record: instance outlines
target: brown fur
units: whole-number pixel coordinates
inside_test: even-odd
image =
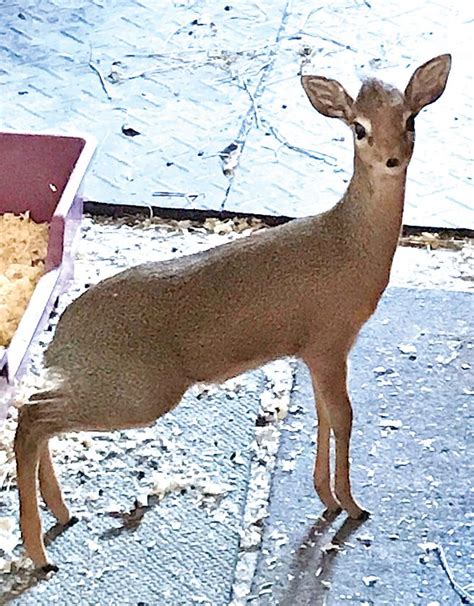
[[[413,134],[406,131],[406,117],[419,111],[419,98],[426,104],[442,93],[449,72],[450,58],[444,55],[420,67],[410,81],[410,96],[373,79],[364,83],[355,102],[337,81],[305,75],[302,82],[312,104],[324,115],[341,118],[352,127],[356,121],[368,128],[363,141],[355,140],[354,175],[341,201],[327,213],[302,219],[207,251],[170,261],[140,265],[97,284],[72,303],[60,319],[54,338],[45,355],[46,365],[59,373],[63,381],[59,391],[39,394],[21,411],[15,442],[17,460],[21,531],[27,552],[37,566],[47,566],[37,502],[37,470],[43,497],[55,516],[65,524],[69,518],[49,457],[48,438],[65,431],[119,429],[149,425],[176,405],[188,387],[197,382],[218,382],[274,359],[290,355],[302,358],[310,369],[316,396],[318,418],[318,445],[314,476],[315,486],[323,503],[332,511],[342,507],[355,519],[365,513],[353,499],[350,486],[348,454],[353,414],[346,386],[346,359],[362,324],[371,316],[387,284],[401,226],[407,167],[413,151]],[[335,493],[330,484],[329,437],[332,430],[336,443]],[[388,158],[396,158],[400,165],[392,169],[386,166]]]

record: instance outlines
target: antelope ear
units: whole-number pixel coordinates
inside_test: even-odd
[[[342,119],[346,123],[352,122],[353,116],[353,107],[354,101],[341,84],[335,80],[319,76],[304,75],[301,80],[303,87],[311,103],[316,110],[325,116]]]
[[[451,54],[445,54],[434,58],[417,68],[413,74],[405,90],[405,97],[413,114],[417,114],[423,107],[436,101],[443,93],[446,85],[451,66]]]

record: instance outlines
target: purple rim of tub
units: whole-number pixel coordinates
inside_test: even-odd
[[[29,211],[32,219],[38,222],[49,222],[50,228],[45,273],[39,281],[12,340],[8,348],[0,350],[0,421],[6,416],[8,402],[1,403],[2,391],[6,392],[9,384],[25,370],[30,345],[39,332],[45,327],[59,295],[66,287],[73,274],[73,262],[83,211],[82,187],[84,178],[93,156],[97,144],[89,137],[52,134],[29,134],[0,132],[0,214],[11,212],[18,214]]]

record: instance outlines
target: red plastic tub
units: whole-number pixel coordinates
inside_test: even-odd
[[[95,142],[87,137],[43,134],[0,133],[0,215],[9,212],[19,214],[28,211],[35,222],[48,222],[50,226],[48,248],[44,274],[40,279],[8,349],[0,348],[0,422],[6,415],[8,405],[7,398],[1,396],[9,391],[8,386],[24,369],[28,356],[28,349],[36,334],[45,326],[56,299],[72,276],[74,251],[83,211],[82,183],[95,150]]]

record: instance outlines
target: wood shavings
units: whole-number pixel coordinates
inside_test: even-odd
[[[391,374],[391,369],[386,368],[382,366],[379,366],[375,368],[374,367],[373,371],[376,376],[382,376],[387,374]]]
[[[193,603],[199,604],[202,606],[212,606],[211,602],[210,602],[208,597],[201,595],[195,595],[191,598]]]
[[[379,577],[372,575],[368,575],[363,577],[363,583],[368,587],[373,587],[380,579]]]
[[[289,543],[289,539],[288,535],[280,531],[276,530],[274,530],[269,534],[269,538],[273,541],[274,541],[277,548],[279,548]]]
[[[389,419],[380,419],[379,422],[379,426],[384,429],[388,429],[395,430],[400,429],[402,426],[402,422],[401,420]]]
[[[152,494],[162,499],[167,495],[173,492],[181,491],[183,489],[188,488],[193,485],[193,478],[174,475],[169,475],[162,473],[157,473],[153,475]]]
[[[248,492],[251,497],[247,500],[241,537],[240,550],[232,592],[232,600],[228,606],[242,606],[248,602],[246,598],[250,595],[258,553],[258,549],[262,539],[262,522],[268,515],[269,497],[271,482],[271,475],[274,468],[280,439],[280,430],[277,409],[288,410],[293,379],[293,368],[286,360],[280,360],[264,366],[264,370],[267,381],[267,386],[260,396],[260,407],[259,416],[268,417],[270,421],[268,425],[262,427],[256,426],[256,437],[253,447],[253,455]],[[270,537],[278,548],[288,543],[290,538],[285,534],[274,530]]]
[[[223,235],[235,233],[242,234],[249,233],[266,227],[264,223],[260,220],[252,217],[234,217],[236,218],[222,220],[217,218],[207,218],[202,225],[208,231],[216,234]]]
[[[206,496],[221,496],[235,489],[231,486],[226,484],[220,484],[216,482],[210,481],[205,481],[205,482],[198,484],[197,488]]]
[[[328,543],[327,543],[321,547],[321,552],[325,553],[329,553],[333,551],[337,552],[342,550],[342,548],[340,545],[330,542]]]
[[[16,427],[17,411],[15,408],[11,408],[7,418],[2,425],[0,423],[0,489],[4,488],[10,480],[15,474],[15,463],[13,451],[13,440]]]
[[[86,544],[89,550],[94,553],[100,551],[101,547],[97,542],[91,539],[87,538],[85,541]]]
[[[418,546],[424,551],[428,553],[432,551],[436,551],[438,547],[437,543],[431,542],[422,542],[424,543],[419,543]]]
[[[44,262],[46,258],[48,239],[48,224],[36,224],[27,213],[18,216],[11,213],[0,214],[0,346],[8,346],[23,315],[37,283],[44,272]]]
[[[444,249],[459,250],[465,245],[465,240],[452,236],[446,236],[435,232],[433,233],[424,231],[418,234],[404,235],[400,240],[400,246],[410,246],[432,250]]]
[[[13,563],[12,561],[2,557],[0,557],[0,573],[6,574],[10,574],[12,571]]]
[[[220,498],[233,491],[234,487],[228,484],[222,483],[206,478],[202,477],[202,473],[191,470],[188,475],[175,474],[159,472],[153,475],[151,488],[147,488],[140,492],[137,498],[137,502],[142,506],[148,506],[151,496],[156,497],[161,500],[171,493],[175,493],[190,489],[199,492],[201,496],[198,500],[198,504],[210,505],[217,502]]]
[[[293,472],[296,466],[296,461],[294,460],[284,460],[286,461],[282,461],[281,465],[282,471],[287,472]]]
[[[417,351],[417,347],[411,344],[401,344],[397,347],[402,354],[410,356],[415,355],[416,357]]]
[[[321,580],[320,582],[321,584],[326,590],[330,590],[332,586],[332,583],[329,581],[325,580]]]
[[[437,288],[450,289],[467,292],[472,291],[474,287],[473,265],[474,255],[473,241],[462,241],[462,248],[457,252],[445,250],[430,251],[407,247],[399,246],[395,254],[391,275],[391,286],[397,286],[423,288]]]
[[[431,451],[435,450],[433,449],[433,443],[437,441],[437,438],[426,438],[428,439],[423,439],[418,441],[418,442],[422,447]]]
[[[230,459],[234,465],[236,465],[240,466],[245,464],[245,461],[240,452],[234,452],[230,457]]]
[[[0,554],[2,551],[4,555],[10,555],[13,550],[19,542],[19,538],[14,532],[15,525],[13,517],[0,517]]]
[[[446,366],[448,365],[456,359],[460,355],[459,352],[455,351],[450,354],[451,355],[445,356],[440,355],[435,358],[436,362],[441,365]]]
[[[395,459],[394,466],[396,468],[406,467],[407,466],[411,464],[410,460],[406,459]]]
[[[223,174],[229,177],[233,176],[234,172],[238,165],[242,149],[242,144],[239,142],[234,142],[230,144],[219,154],[223,163]]]
[[[356,537],[357,540],[366,547],[370,547],[372,544],[374,539],[373,535],[369,534],[364,534],[366,535],[361,535]]]

